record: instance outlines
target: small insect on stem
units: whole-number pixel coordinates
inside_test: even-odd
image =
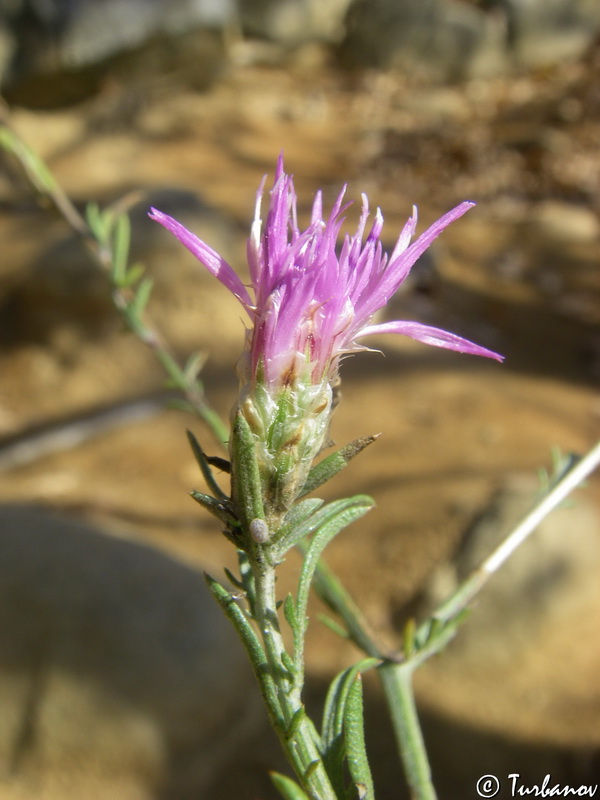
[[[257,518],[252,520],[249,526],[250,533],[255,542],[259,544],[265,544],[269,539],[269,529],[267,523],[261,519]]]

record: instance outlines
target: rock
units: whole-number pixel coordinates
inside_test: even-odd
[[[0,507],[0,661],[0,755],[5,768],[0,791],[11,790],[14,796],[59,797],[65,800],[107,798],[150,800],[160,791],[177,798],[199,797],[240,737],[253,725],[253,680],[233,631],[210,595],[199,572],[147,546],[121,539],[86,523],[32,507],[12,505]]]
[[[369,67],[401,70],[420,79],[437,82],[453,81],[497,71],[494,62],[500,58],[502,26],[479,9],[449,0],[431,0],[418,4],[405,0],[355,0],[350,9],[346,21],[346,33],[339,52],[342,63],[351,68]]]
[[[553,200],[547,200],[537,204],[531,209],[530,216],[531,221],[541,235],[550,239],[583,243],[595,242],[600,236],[600,222],[597,215],[590,209],[584,206]]]
[[[176,0],[172,2],[161,0],[53,0],[42,5],[29,0],[17,0],[7,22],[16,49],[3,80],[4,90],[11,102],[47,108],[79,101],[100,88],[108,73],[129,84],[134,77],[187,71],[197,85],[204,86],[213,79],[224,59],[224,48],[220,31],[233,20],[235,10],[233,0]]]
[[[501,9],[507,15],[509,38],[508,42],[515,62],[518,66],[531,68],[559,64],[565,59],[574,59],[581,55],[592,42],[600,30],[600,5],[594,0],[491,0],[490,5]]]
[[[352,0],[238,0],[240,21],[247,35],[277,42],[287,46],[312,41],[336,41],[342,36],[344,16]]]
[[[397,69],[426,81],[443,82],[486,77],[511,72],[518,69],[560,64],[564,58],[575,58],[583,54],[600,30],[600,6],[593,0],[551,0],[489,0],[476,6],[452,0],[431,0],[418,4],[405,0],[354,0],[347,15],[345,37],[340,49],[341,62],[348,67]]]

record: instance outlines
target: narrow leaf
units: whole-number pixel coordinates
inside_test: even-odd
[[[324,501],[316,498],[309,498],[295,504],[286,516],[284,524],[278,531],[275,539],[278,554],[282,556],[290,549],[302,538],[314,530],[314,527],[319,524],[318,519],[313,520],[314,524],[309,523],[305,525],[309,519],[317,510],[323,506]]]
[[[255,576],[247,554],[247,553],[238,548],[237,553],[240,575],[243,587],[249,607],[250,613],[254,619],[256,616],[256,589]]]
[[[149,301],[154,282],[149,278],[144,278],[139,284],[136,291],[135,296],[129,307],[135,316],[139,318],[144,312]]]
[[[20,162],[28,174],[36,189],[45,194],[53,194],[58,187],[56,180],[42,159],[17,136],[8,127],[0,126],[0,146],[12,153]]]
[[[104,216],[96,202],[90,202],[86,208],[86,220],[90,229],[100,244],[105,244],[107,239],[107,230]]]
[[[186,363],[183,371],[189,383],[192,383],[196,381],[206,361],[206,354],[202,352],[191,353]]]
[[[138,282],[142,277],[145,271],[144,265],[140,263],[136,263],[127,269],[121,280],[118,283],[119,288],[127,288],[132,286]]]
[[[226,494],[222,490],[218,484],[213,474],[207,459],[195,435],[188,429],[186,433],[195,458],[200,468],[208,487],[212,491],[214,495],[222,500],[228,499]]]
[[[285,529],[289,527],[292,528],[301,523],[322,506],[325,502],[321,499],[315,498],[308,498],[296,503],[285,516]]]
[[[309,798],[295,781],[279,773],[271,772],[270,775],[272,781],[275,787],[284,799],[285,800],[309,800]]]
[[[423,645],[429,634],[429,624],[427,625],[427,629],[423,632],[423,625],[421,629],[422,633],[422,641],[418,643],[416,635],[416,624],[414,618],[410,618],[405,625],[403,632],[403,650],[404,656],[408,659],[410,658],[418,647]]]
[[[350,636],[349,631],[342,625],[339,622],[328,615],[322,613],[318,615],[318,619],[321,623],[327,627],[334,633],[343,639],[348,639]]]
[[[357,498],[367,499],[371,508],[373,501],[369,498],[360,495],[353,498],[347,498],[324,505],[315,506],[318,510],[308,515],[300,522],[290,529],[286,526],[284,532],[276,542],[278,557],[282,556],[306,536],[326,526],[342,512],[355,505]],[[338,531],[351,521],[342,524]],[[309,499],[302,502],[308,504]],[[311,507],[307,505],[306,510]]]
[[[232,446],[234,453],[235,472],[232,476],[232,481],[235,505],[244,516],[246,530],[253,519],[264,519],[264,510],[262,498],[262,489],[258,464],[256,454],[254,437],[244,416],[238,411],[235,420],[232,435]]]
[[[290,741],[293,739],[299,727],[302,720],[306,714],[303,706],[296,710],[289,724],[286,734],[287,739]]]
[[[360,672],[365,671],[381,663],[379,658],[367,658],[340,673],[332,682],[326,699],[323,717],[322,742],[323,750],[323,756],[327,771],[334,786],[341,797],[344,793],[343,780],[344,768],[344,759],[347,750],[344,735],[344,723],[346,712],[346,707],[352,686]]]
[[[220,584],[205,572],[205,578],[211,592],[217,601],[233,624],[245,648],[261,690],[266,705],[273,722],[281,730],[285,724],[279,701],[276,687],[270,673],[268,662],[261,644],[255,632],[233,596]]]
[[[314,761],[310,762],[305,771],[304,774],[305,779],[308,780],[316,771],[320,767],[323,762],[319,759],[315,759]]]
[[[127,270],[127,264],[129,256],[131,227],[129,218],[127,214],[120,214],[116,217],[113,241],[112,268],[112,276],[113,280],[117,286],[122,286]]]
[[[317,564],[322,552],[329,542],[345,527],[368,512],[374,505],[373,500],[365,495],[359,495],[331,503],[308,520],[310,521],[321,514],[322,522],[316,530],[306,551],[299,580],[296,607],[298,618],[301,622],[305,619],[310,587]]]
[[[293,660],[288,653],[282,651],[281,656],[281,662],[283,667],[290,677],[292,680],[296,672],[296,668]]]
[[[365,448],[379,438],[380,434],[358,438],[336,452],[326,457],[311,469],[304,485],[298,497],[303,497],[326,482],[340,471],[347,466],[349,462]]]
[[[233,586],[239,589],[243,590],[244,586],[242,582],[225,566],[224,571],[226,576]]]
[[[344,716],[344,737],[346,752],[346,758],[351,778],[361,800],[374,800],[375,796],[373,781],[367,755],[364,731],[362,680],[359,673],[354,679],[348,693]]]
[[[296,613],[295,603],[293,597],[290,592],[285,599],[283,606],[284,616],[288,624],[293,631],[297,628],[298,621]]]
[[[235,516],[230,506],[221,500],[195,490],[192,490],[189,494],[193,499],[230,528],[234,528],[239,527],[239,522]]]

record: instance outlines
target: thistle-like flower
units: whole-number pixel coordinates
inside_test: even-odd
[[[369,212],[367,196],[362,194],[362,210],[356,232],[345,237],[339,250],[335,248],[348,204],[344,204],[345,186],[324,221],[320,191],[314,199],[310,224],[303,232],[298,226],[293,178],[285,173],[281,155],[278,161],[265,228],[260,218],[264,179],[257,194],[255,215],[246,249],[250,273],[250,291],[227,262],[180,223],[154,208],[149,215],[170,231],[239,300],[252,323],[246,334],[246,346],[238,367],[242,389],[235,410],[243,414],[256,439],[258,460],[269,508],[279,508],[278,521],[292,503],[302,485],[312,460],[322,447],[327,434],[331,410],[332,386],[336,381],[341,356],[366,348],[360,343],[365,336],[396,332],[430,345],[501,360],[502,356],[446,331],[415,322],[401,320],[372,324],[373,314],[384,306],[404,281],[418,258],[449,224],[463,215],[473,204],[465,201],[443,216],[411,243],[417,224],[416,208],[404,227],[390,256],[384,254],[380,239],[384,220],[378,208],[366,238],[365,233]]]

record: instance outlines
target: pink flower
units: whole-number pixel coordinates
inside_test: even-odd
[[[336,251],[338,236],[348,204],[343,204],[346,186],[342,189],[327,219],[323,219],[321,192],[317,193],[313,205],[311,222],[304,232],[298,228],[293,178],[284,173],[282,156],[278,162],[264,231],[260,215],[264,181],[258,191],[255,216],[247,246],[251,283],[249,291],[231,266],[211,248],[174,219],[155,209],[149,215],[173,233],[208,270],[224,284],[243,306],[253,324],[248,336],[248,378],[255,382],[260,376],[271,390],[301,381],[312,385],[336,378],[340,356],[365,348],[358,342],[368,335],[388,333],[406,335],[423,343],[503,361],[500,355],[449,332],[415,322],[400,320],[371,325],[374,313],[384,306],[407,277],[413,265],[430,244],[450,223],[463,215],[474,203],[464,202],[443,216],[411,243],[417,224],[416,208],[405,225],[391,254],[384,254],[380,240],[384,220],[378,208],[365,239],[369,210],[367,196],[362,194],[362,211],[356,232],[351,236],[346,235],[340,249]]]

